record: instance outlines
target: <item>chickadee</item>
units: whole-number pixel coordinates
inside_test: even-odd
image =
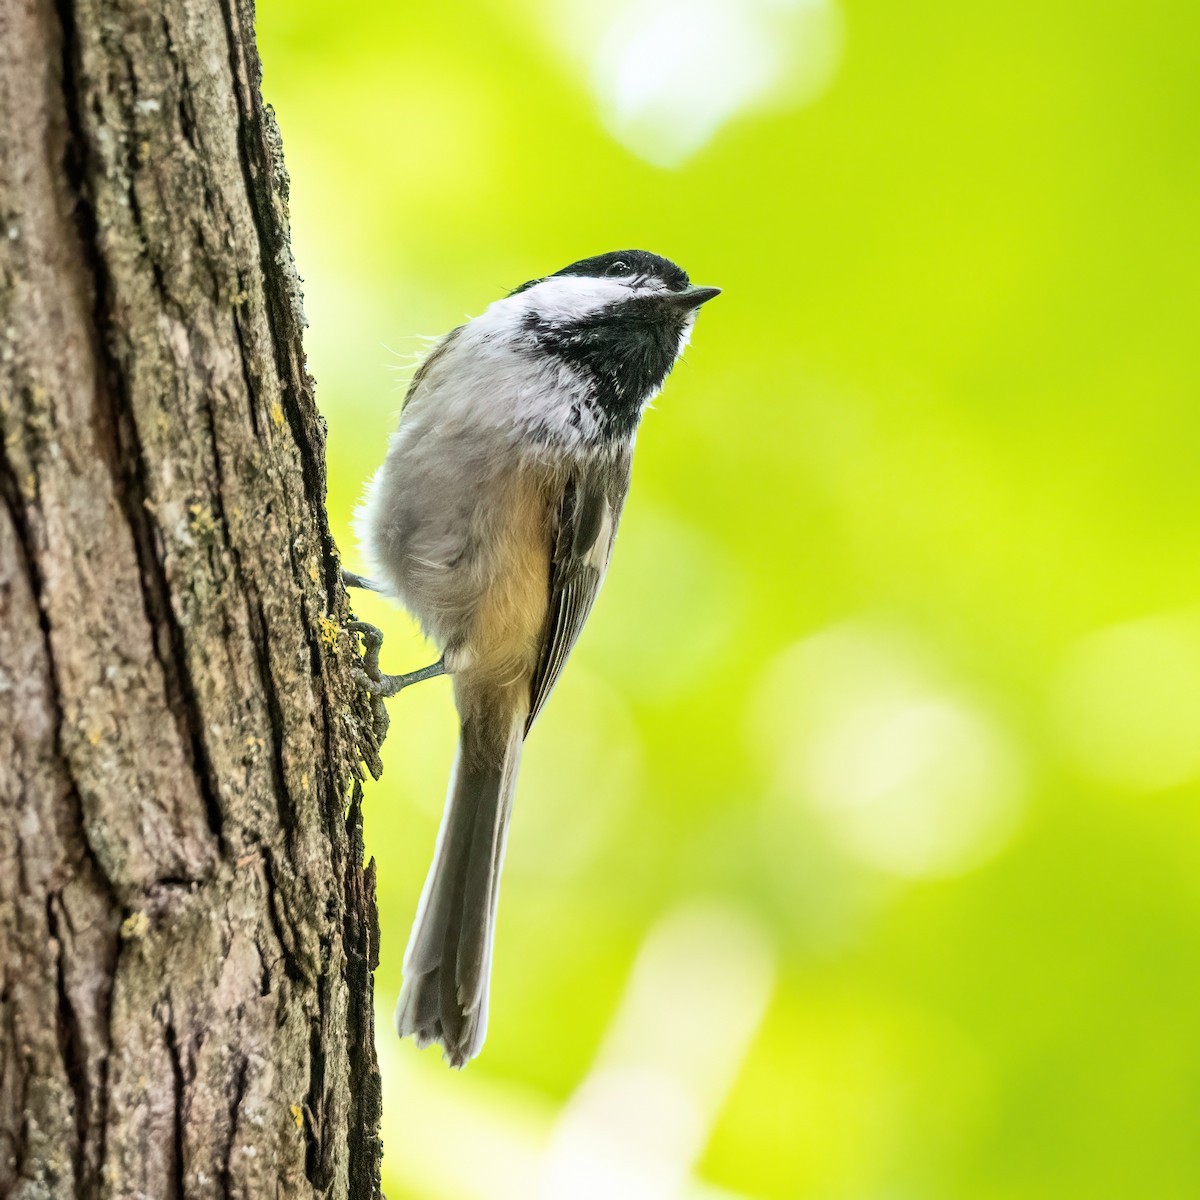
[[[360,681],[377,696],[390,696],[410,683],[444,673],[452,676],[461,732],[442,823],[404,960],[404,981],[395,1016],[398,1035],[442,1044],[447,1062],[458,1068],[479,1053],[486,1034],[489,975],[501,864],[523,741],[545,704],[583,627],[604,577],[630,480],[631,458],[640,418],[687,343],[699,307],[720,293],[718,288],[689,286],[689,276],[674,263],[644,250],[600,254],[525,284],[440,340],[415,374],[385,461],[369,484],[355,523],[374,582],[347,573],[347,582],[374,588],[401,601],[443,653],[438,663],[407,675],[378,674],[378,637],[367,645],[368,672]]]

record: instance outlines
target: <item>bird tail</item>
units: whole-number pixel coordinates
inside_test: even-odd
[[[394,1017],[398,1035],[414,1037],[419,1047],[440,1041],[449,1064],[459,1068],[480,1052],[486,1034],[489,978],[500,873],[524,733],[524,720],[514,720],[508,730],[496,737],[477,716],[464,721],[432,865],[425,883],[404,960],[404,980]]]

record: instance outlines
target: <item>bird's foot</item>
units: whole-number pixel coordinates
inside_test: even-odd
[[[379,656],[383,641],[383,633],[376,627],[360,620],[347,623],[347,628],[362,635],[364,643],[363,668],[352,668],[352,675],[356,682],[375,698],[390,698],[408,685],[445,674],[444,656],[432,665],[408,673],[391,675],[382,673],[379,668]]]

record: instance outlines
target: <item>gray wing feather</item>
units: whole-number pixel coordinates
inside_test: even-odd
[[[540,661],[532,683],[530,714],[526,728],[530,728],[547,700],[586,621],[603,580],[629,482],[630,457],[626,453],[615,460],[578,468],[567,479],[559,505],[551,557],[550,582],[550,607]]]
[[[401,407],[401,412],[415,396],[421,386],[439,361],[450,348],[454,341],[461,333],[465,326],[458,326],[439,339],[420,362],[407,388]]]

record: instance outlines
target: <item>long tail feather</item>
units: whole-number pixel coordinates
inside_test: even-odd
[[[404,981],[394,1018],[399,1036],[413,1036],[420,1047],[439,1041],[450,1064],[459,1068],[479,1053],[486,1035],[489,979],[500,872],[523,738],[523,721],[515,721],[502,748],[477,734],[472,720],[463,726],[433,861],[424,887],[404,961]]]

